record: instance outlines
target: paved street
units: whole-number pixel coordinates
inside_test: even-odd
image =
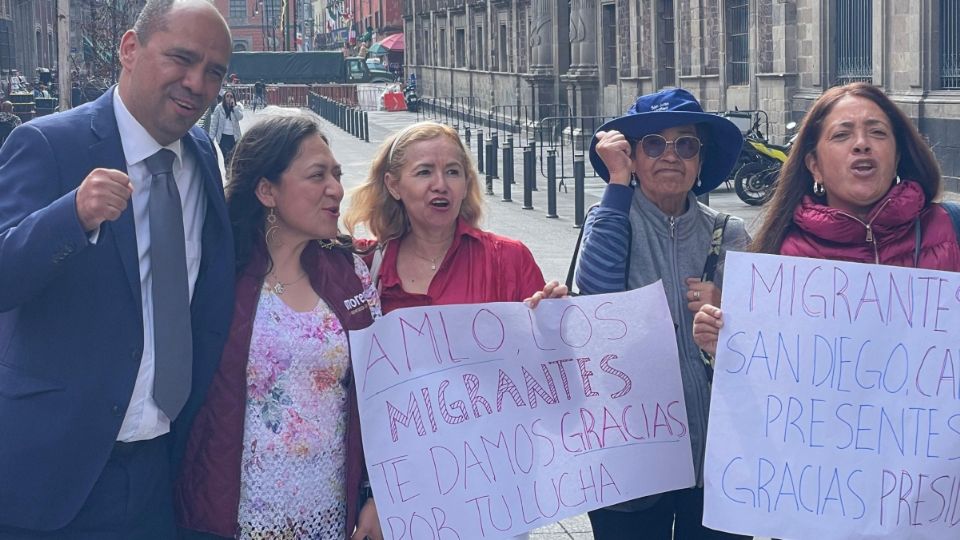
[[[532,251],[547,279],[565,280],[571,254],[580,230],[574,227],[574,195],[571,181],[569,193],[559,193],[557,200],[557,219],[546,218],[546,201],[545,178],[538,179],[540,190],[534,193],[534,210],[522,210],[522,158],[518,150],[515,158],[517,186],[513,189],[513,203],[503,202],[500,182],[494,184],[495,195],[487,197],[487,210],[484,228],[508,236],[522,240]],[[325,131],[337,159],[342,163],[344,172],[343,182],[347,190],[361,183],[366,176],[370,162],[380,143],[391,133],[416,121],[416,114],[404,112],[371,112],[369,117],[370,129],[370,143],[363,142],[325,121]],[[584,514],[536,529],[531,534],[531,540],[593,540],[589,519]],[[711,194],[711,203],[714,207],[753,222],[760,210],[742,203],[731,188],[724,187]],[[599,201],[605,184],[598,178],[586,178],[586,208]],[[248,113],[241,124],[244,129],[268,114],[290,112],[270,107],[256,115]],[[476,159],[476,149],[474,145],[472,154]]]

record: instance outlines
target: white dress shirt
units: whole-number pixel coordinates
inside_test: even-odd
[[[157,406],[152,396],[154,377],[155,347],[154,341],[152,283],[150,247],[150,217],[148,213],[151,177],[144,160],[163,148],[171,150],[177,155],[173,165],[173,174],[180,194],[183,212],[189,293],[192,298],[201,260],[201,236],[206,210],[206,201],[201,174],[195,156],[185,151],[179,140],[162,147],[130,113],[120,97],[118,90],[114,88],[114,110],[124,152],[128,174],[133,187],[132,203],[138,253],[143,326],[143,353],[134,389],[117,440],[127,442],[152,439],[170,431],[170,421]]]

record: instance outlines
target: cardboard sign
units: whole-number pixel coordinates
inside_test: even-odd
[[[720,333],[707,443],[705,525],[725,531],[783,538],[893,538],[930,539],[960,538],[960,275],[952,273],[801,258],[729,253],[726,260],[723,301],[724,327]]]
[[[533,311],[521,303],[461,305],[398,310],[350,337],[367,465],[385,538],[390,540],[506,538],[580,513],[646,495],[693,485],[692,458],[673,327],[661,283],[631,292],[544,301]]]

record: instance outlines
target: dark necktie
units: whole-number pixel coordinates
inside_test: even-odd
[[[152,294],[155,349],[155,376],[153,390],[154,401],[172,422],[176,418],[189,396],[192,377],[192,337],[188,280],[185,251],[185,239],[180,195],[171,170],[176,155],[168,149],[162,149],[146,159],[146,165],[152,176],[148,209],[150,225],[150,268],[152,275]]]

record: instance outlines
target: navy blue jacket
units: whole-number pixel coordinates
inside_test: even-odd
[[[131,397],[142,354],[143,332],[139,268],[132,203],[116,221],[102,224],[97,244],[90,244],[78,218],[75,201],[77,188],[90,171],[97,167],[127,170],[113,107],[112,89],[95,101],[66,112],[35,120],[14,130],[0,151],[0,525],[47,531],[63,527],[75,517],[101,473],[114,444]],[[180,454],[191,421],[216,368],[228,330],[233,304],[234,262],[233,243],[216,156],[208,136],[195,127],[181,140],[186,150],[197,156],[208,205],[202,231],[202,258],[191,307],[194,348],[193,388],[190,399],[172,428],[174,458]]]

